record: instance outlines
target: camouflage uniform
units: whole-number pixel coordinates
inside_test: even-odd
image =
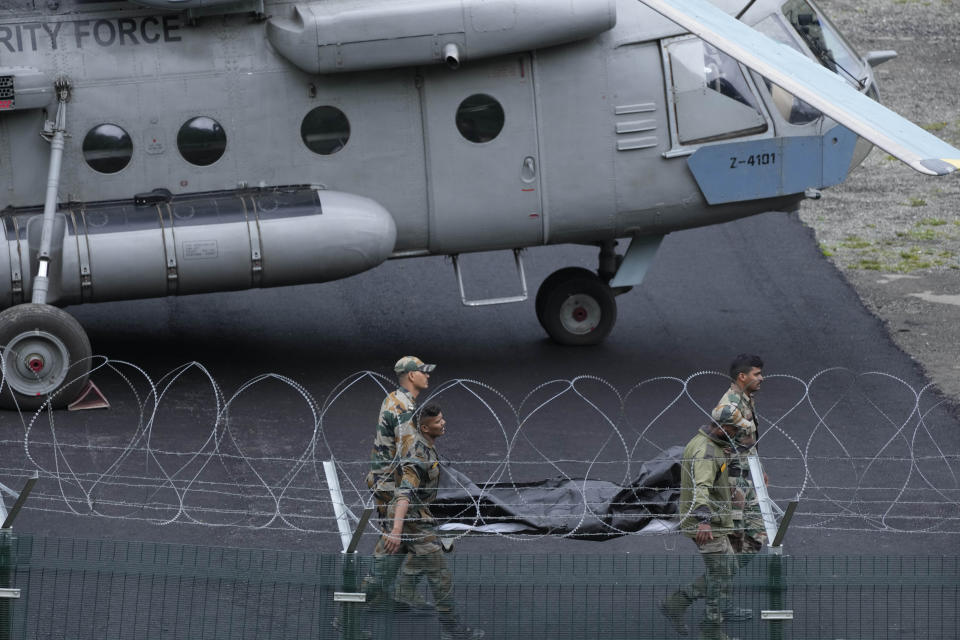
[[[721,601],[731,600],[732,580],[737,568],[735,556],[728,535],[732,531],[731,492],[728,474],[730,457],[726,449],[729,443],[709,436],[703,427],[686,446],[681,464],[681,488],[679,512],[682,516],[680,526],[681,532],[691,538],[697,546],[705,565],[706,573],[670,595],[662,605],[663,611],[679,631],[685,631],[684,615],[688,607],[697,599],[705,598],[704,619],[700,626],[702,638],[725,638],[722,628],[723,617],[720,609]],[[697,528],[701,522],[710,522],[714,539],[701,545],[696,540]]]
[[[416,437],[416,430],[411,421],[417,406],[413,397],[406,389],[400,388],[386,396],[382,404],[371,456],[371,468],[366,477],[367,486],[371,489],[381,531],[390,532],[393,514],[389,507],[394,498],[401,467],[400,461],[409,451]],[[381,597],[393,600],[392,588],[395,578],[404,559],[404,554],[375,554],[373,575],[365,578],[363,588],[372,598]]]
[[[718,424],[735,424],[738,429],[734,439],[737,445],[737,449],[732,458],[729,473],[732,490],[738,490],[744,495],[744,507],[734,511],[734,527],[738,533],[738,553],[753,554],[761,550],[768,540],[756,493],[750,473],[747,456],[757,454],[756,445],[758,434],[754,403],[752,398],[744,392],[733,382],[712,413],[712,417]],[[741,564],[750,560],[751,556],[741,557]]]
[[[395,498],[387,509],[392,523],[397,500],[406,497],[409,501],[409,507],[403,525],[400,547],[396,554],[409,554],[397,586],[397,598],[401,600],[414,600],[418,576],[422,573],[426,576],[434,597],[436,609],[442,622],[453,620],[452,580],[435,527],[435,521],[429,507],[437,496],[440,473],[440,462],[436,449],[428,440],[418,433],[415,437],[408,456],[403,459],[400,483],[395,492]],[[381,536],[374,551],[375,557],[389,555],[385,547],[386,536]]]
[[[416,430],[412,423],[412,418],[416,409],[416,403],[412,395],[405,389],[399,388],[386,396],[382,404],[371,456],[371,469],[366,478],[367,485],[373,492],[374,503],[381,521],[381,528],[389,529],[393,521],[384,522],[387,516],[387,507],[393,499],[400,470],[400,460],[409,450],[416,436]]]

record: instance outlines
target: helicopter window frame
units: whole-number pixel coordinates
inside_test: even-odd
[[[335,155],[347,147],[353,132],[353,128],[345,111],[336,105],[330,104],[316,106],[310,110],[301,118],[300,133],[301,141],[306,149],[316,155],[325,156]],[[304,131],[308,124],[318,124],[323,125],[340,124],[337,120],[342,120],[342,124],[339,130],[334,127],[322,128],[316,127],[308,131]],[[311,137],[322,136],[316,140],[307,140]]]
[[[862,81],[869,77],[868,70],[856,48],[852,44],[813,0],[783,0],[775,16],[781,18],[786,27],[801,44],[804,53],[816,62],[839,76],[858,91],[863,91]],[[788,13],[787,4],[804,3],[816,18],[816,24],[821,30],[821,39],[826,48],[822,51],[823,57],[814,51],[810,40],[817,40],[816,35],[807,37],[800,33],[799,25],[795,24]],[[832,70],[826,62],[830,62],[837,67]],[[841,62],[847,63],[845,67]]]
[[[768,109],[779,116],[784,124],[793,127],[803,127],[817,122],[823,118],[823,114],[785,89],[750,69],[750,73],[758,87],[762,85],[763,89],[761,93],[763,99],[768,102]],[[791,48],[806,57],[817,61],[800,36],[779,11],[772,13],[753,25],[753,28],[775,41]]]
[[[205,114],[188,116],[183,122],[178,129],[175,137],[177,150],[180,157],[191,166],[204,168],[213,166],[222,160],[227,154],[230,144],[226,129],[219,118],[212,115]],[[190,158],[188,154],[184,153],[182,138],[186,127],[190,124],[203,119],[210,120],[221,131],[223,140],[223,146],[216,158],[204,163],[196,162]],[[189,155],[193,155],[196,158],[195,152],[206,153],[210,153],[209,149],[205,150],[195,149]],[[209,141],[204,145],[209,147]]]
[[[507,114],[502,102],[490,93],[481,91],[470,94],[459,102],[454,115],[454,123],[457,130],[463,139],[474,145],[483,145],[498,139],[505,129],[507,122]],[[471,111],[478,113],[482,117],[470,116]],[[496,123],[494,127],[489,126],[492,122]],[[494,116],[493,120],[488,119],[490,115]]]
[[[768,105],[764,97],[764,93],[756,83],[752,73],[748,68],[734,59],[730,58],[739,70],[750,96],[754,102],[752,106],[761,117],[765,126],[763,130],[750,133],[743,133],[736,131],[708,138],[685,142],[681,140],[675,95],[675,83],[671,63],[670,46],[686,41],[698,41],[706,43],[696,35],[686,34],[660,40],[661,63],[665,81],[664,86],[666,109],[669,127],[670,149],[663,153],[663,157],[668,158],[692,155],[700,147],[730,140],[750,140],[771,138],[776,135],[775,121],[770,114]]]
[[[80,145],[80,150],[86,167],[101,177],[118,175],[127,170],[133,162],[136,155],[136,148],[133,137],[128,129],[116,121],[100,121],[89,126]],[[112,159],[102,158],[91,160],[89,153],[99,150],[103,152],[104,148],[96,149],[88,149],[88,142],[93,134],[104,127],[112,127],[122,132],[128,144],[124,147],[128,150],[125,162],[119,168],[109,171],[103,170],[103,165]],[[108,150],[118,151],[121,147],[116,147]],[[97,168],[96,164],[100,164],[101,168]]]

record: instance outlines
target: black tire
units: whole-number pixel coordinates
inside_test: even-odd
[[[53,395],[52,404],[54,408],[63,408],[75,399],[88,380],[92,353],[88,337],[79,322],[61,309],[45,304],[24,303],[0,312],[0,349],[3,355],[3,383],[0,389],[0,409],[18,409],[22,411],[32,411],[39,408]]]
[[[583,277],[589,278],[595,274],[589,270],[581,267],[567,267],[558,270],[549,275],[541,284],[538,290],[535,300],[535,310],[537,318],[543,328],[547,328],[544,323],[543,312],[548,297],[561,283],[574,278]]]
[[[558,284],[546,299],[542,314],[544,327],[551,338],[560,344],[582,346],[600,344],[609,334],[616,322],[617,308],[614,295],[610,287],[596,275],[591,273],[588,277],[576,277],[565,280]]]

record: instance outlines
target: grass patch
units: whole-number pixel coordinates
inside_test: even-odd
[[[926,206],[927,204],[926,200],[922,197],[915,197],[910,199],[907,203],[911,207],[915,207]]]
[[[855,235],[849,235],[842,241],[837,246],[850,249],[862,249],[870,247],[873,243],[870,241]]]
[[[946,220],[938,218],[925,218],[915,223],[913,228],[906,231],[898,231],[894,234],[899,238],[908,238],[917,241],[932,241],[949,235],[946,230],[936,229],[947,224]]]
[[[939,235],[936,230],[929,228],[914,228],[907,231],[899,231],[895,233],[898,238],[907,238],[918,241],[931,241],[937,239]]]
[[[874,258],[863,258],[852,266],[856,269],[878,271],[883,271],[883,266],[880,261]]]
[[[929,268],[934,266],[934,261],[929,259],[930,253],[917,247],[913,247],[899,253],[900,261],[893,266],[893,270],[903,273]]]
[[[944,122],[937,122],[928,124],[923,126],[924,129],[931,132],[936,132],[940,131],[944,129],[948,126],[948,122],[942,121]]]
[[[955,268],[960,269],[956,259],[956,252],[949,250],[943,250],[915,245],[902,250],[884,250],[875,252],[866,252],[860,256],[858,260],[849,265],[850,269],[891,272],[892,273],[908,273],[938,267]]]
[[[937,236],[935,229],[915,229],[910,230],[907,235],[912,239],[923,241],[933,241]]]
[[[820,243],[819,247],[821,252],[824,257],[830,257],[834,256],[834,252],[827,244]]]

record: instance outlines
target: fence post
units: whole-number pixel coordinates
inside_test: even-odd
[[[13,535],[12,531],[8,530],[0,530],[0,589],[8,589],[12,587],[12,555],[11,550]],[[11,603],[9,598],[0,597],[0,640],[13,640],[12,628]]]
[[[357,605],[345,600],[340,603],[340,610],[342,618],[344,640],[359,640],[361,633],[360,615],[358,617]],[[359,593],[358,574],[357,564],[359,560],[356,553],[343,553],[342,588],[344,592],[354,594]]]
[[[779,509],[770,497],[764,479],[763,469],[758,456],[751,454],[748,458],[749,467],[768,540],[767,553],[768,595],[768,611],[761,611],[761,618],[767,620],[770,625],[769,636],[771,640],[782,640],[784,620],[791,620],[793,612],[784,609],[786,587],[783,580],[783,553],[782,540],[798,503],[792,502],[785,513]],[[778,511],[783,517],[778,528],[774,511]]]
[[[781,553],[772,552],[768,556],[768,577],[769,599],[769,609],[772,611],[784,611],[784,586],[782,576],[782,564],[783,558]],[[770,629],[770,640],[782,640],[783,636],[783,629],[784,619],[769,619]]]
[[[20,590],[13,587],[12,580],[16,569],[14,559],[13,547],[16,539],[12,530],[13,523],[38,480],[38,472],[34,471],[25,484],[19,494],[0,482],[0,492],[6,493],[16,499],[8,513],[1,495],[0,499],[0,551],[0,640],[11,640],[14,636],[12,628],[12,599],[20,597]]]
[[[365,508],[359,519],[351,513],[344,502],[336,468],[335,460],[331,458],[323,464],[329,491],[337,522],[343,548],[342,554],[343,558],[341,592],[335,592],[334,599],[338,608],[337,615],[344,640],[360,640],[368,636],[363,628],[361,616],[357,604],[365,602],[365,593],[361,592],[358,577],[359,558],[356,552],[357,546],[371,516],[372,508]],[[351,533],[348,519],[352,516],[357,522],[357,528]]]

